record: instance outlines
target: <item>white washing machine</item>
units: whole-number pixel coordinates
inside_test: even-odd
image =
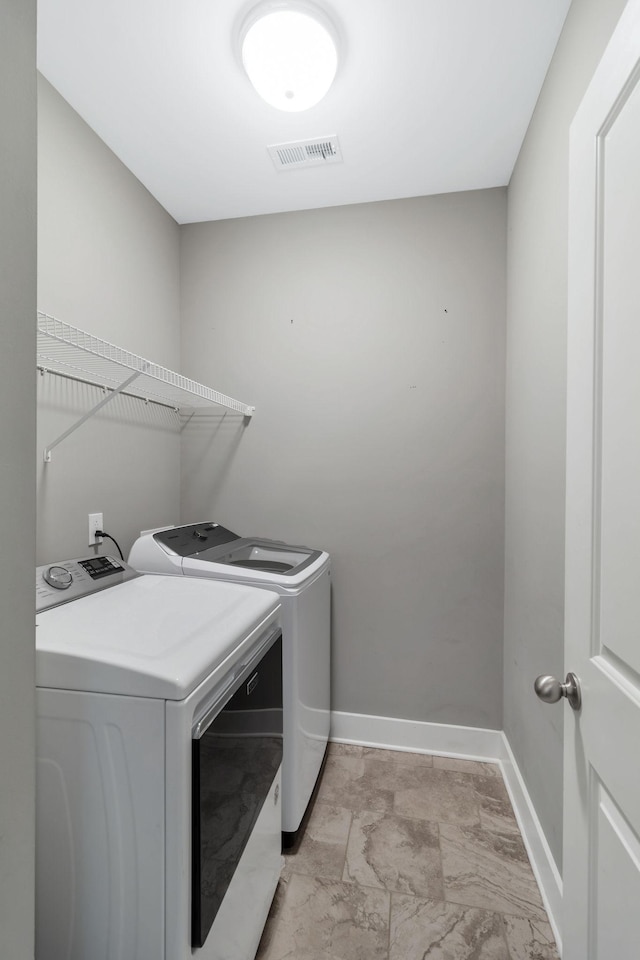
[[[282,695],[280,607],[275,594],[237,585],[139,575],[125,563],[109,557],[91,557],[36,569],[37,769],[36,960],[250,960],[254,957],[281,869],[281,821]]]
[[[243,538],[211,520],[202,523],[164,528],[142,534],[130,550],[129,563],[138,571],[236,582],[268,589],[279,595],[282,607],[284,728],[283,783],[283,845],[288,848],[295,843],[300,825],[322,767],[330,729],[330,556],[324,551],[258,538]]]

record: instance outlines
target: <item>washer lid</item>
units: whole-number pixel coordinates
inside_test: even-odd
[[[277,596],[272,592],[235,584],[191,579],[146,575],[39,614],[36,619],[36,672],[37,686],[176,700],[181,700],[227,659],[233,662],[233,654],[240,643],[275,615],[279,605]]]

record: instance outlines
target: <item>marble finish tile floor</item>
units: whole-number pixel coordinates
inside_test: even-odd
[[[498,765],[331,743],[322,781],[298,851],[285,857],[285,867],[255,960],[559,960],[553,936],[506,791]]]

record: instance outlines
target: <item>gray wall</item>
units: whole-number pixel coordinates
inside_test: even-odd
[[[188,426],[183,435],[182,518],[186,521],[212,516],[239,532],[322,546],[333,554],[334,579],[333,707],[337,710],[500,729],[503,592],[504,353],[506,237],[506,190],[499,189],[185,226],[182,230],[182,344],[184,373],[258,407],[248,428],[232,415]]]
[[[179,317],[179,227],[149,193],[41,76],[38,87],[38,307],[42,311],[172,369],[180,368]],[[38,491],[37,563],[92,553],[88,546],[87,513],[103,511],[105,528],[117,538],[126,554],[138,531],[154,520],[174,517],[179,510],[180,442],[175,413],[134,399],[119,398],[53,451],[51,464],[43,464],[42,449],[103,396],[101,391],[48,374],[38,378],[38,438],[37,461]],[[115,552],[107,540],[101,552]]]
[[[504,726],[556,860],[561,865],[562,841],[562,708],[544,706],[532,693],[532,682],[539,673],[561,674],[572,665],[563,663],[565,440],[568,157],[569,125],[625,3],[621,0],[574,0],[509,186],[506,429],[506,537],[504,691]]]
[[[7,0],[0,5],[0,121],[2,132],[0,155],[0,315],[4,340],[0,354],[0,518],[5,546],[0,581],[0,609],[2,613],[0,657],[0,954],[8,960],[33,959],[35,769],[33,574],[35,536],[33,454],[35,435],[34,356],[35,344],[36,234],[36,164],[35,3],[31,0]]]

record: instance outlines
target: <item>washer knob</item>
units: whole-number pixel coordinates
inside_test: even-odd
[[[60,565],[53,565],[44,572],[43,577],[46,583],[53,588],[61,590],[69,588],[73,580],[71,572],[66,568]]]
[[[203,531],[196,528],[193,532],[192,537],[198,540],[203,541],[208,539],[207,535]]]

